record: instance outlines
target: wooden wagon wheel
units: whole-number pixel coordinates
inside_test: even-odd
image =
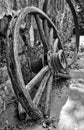
[[[10,24],[7,35],[7,62],[8,70],[13,86],[13,88],[18,99],[22,106],[30,117],[34,120],[42,119],[44,116],[44,115],[48,115],[49,113],[50,95],[52,87],[53,77],[54,74],[57,73],[66,78],[70,76],[67,75],[66,69],[67,71],[67,65],[64,54],[63,49],[61,42],[60,41],[58,45],[58,40],[56,39],[52,46],[48,47],[47,42],[42,26],[40,19],[44,20],[46,18],[49,24],[54,30],[56,34],[57,37],[60,38],[57,35],[57,31],[55,26],[48,16],[39,9],[35,7],[27,7],[21,11],[18,16],[19,17],[15,16],[10,23]],[[43,57],[36,61],[32,61],[30,64],[31,68],[31,70],[35,71],[37,64],[43,66],[40,68],[42,68],[32,80],[25,86],[25,85],[22,74],[21,69],[18,53],[18,46],[20,45],[19,36],[20,38],[19,32],[20,34],[20,28],[24,18],[27,14],[34,15],[35,18],[37,23],[38,28],[42,41],[44,49],[44,53]],[[45,110],[43,116],[43,114],[38,107],[40,100],[45,89],[46,88],[47,88],[46,93]],[[40,83],[40,84],[37,92],[33,100],[31,99],[30,92],[39,81]],[[61,73],[59,72],[63,72],[63,76]],[[50,47],[53,49],[49,50]],[[34,64],[36,64],[35,68],[34,65]],[[60,47],[59,48],[59,49],[56,48]],[[56,63],[55,61],[56,59]]]
[[[56,3],[55,2],[62,2],[60,3],[60,7],[61,5],[62,7],[61,3],[62,3],[65,1],[66,1],[66,2],[68,5],[72,14],[74,22],[75,29],[76,39],[74,49],[74,53],[71,60],[69,61],[68,62],[68,66],[70,67],[76,60],[79,47],[79,27],[76,13],[73,5],[71,1],[69,0],[59,0],[56,1],[52,0],[54,1],[49,0],[45,0],[43,7],[43,11],[47,14],[48,14],[48,7],[50,3],[48,2],[54,2],[54,4],[53,6],[54,6],[52,10],[55,10],[56,6],[55,8],[56,4],[55,6]],[[44,20],[43,22],[44,26],[44,30],[47,37],[48,37],[48,32],[45,30],[50,30],[48,29],[47,20]],[[54,15],[54,18],[57,17],[53,14],[50,15]],[[60,10],[59,14],[61,12],[61,8]],[[62,41],[61,41],[62,43],[64,42]]]

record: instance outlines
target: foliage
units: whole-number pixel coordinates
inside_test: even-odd
[[[12,10],[9,0],[0,0],[0,19],[2,19],[5,14],[8,15],[12,15]]]
[[[66,4],[66,0],[54,0],[50,1],[50,2],[48,10],[48,14],[51,18],[52,20],[55,24],[57,28],[58,32],[59,35],[62,42],[63,42],[67,41],[70,36],[72,35],[73,25],[73,17],[70,9],[67,3]]]
[[[77,0],[76,3],[76,14],[77,12],[79,26],[81,36],[83,33],[84,35],[84,4],[81,0],[79,1]],[[83,4],[82,5],[82,3],[83,3]]]
[[[58,30],[59,36],[60,34],[61,39],[65,41],[65,38],[68,33],[68,35],[66,41],[72,33],[73,24],[73,20],[72,15],[68,6],[69,5],[67,5],[65,0],[49,0],[48,9],[48,14],[53,21],[54,21],[56,26]],[[24,6],[29,6],[33,5],[39,7],[41,10],[44,2],[44,0],[39,0],[41,1],[36,0],[32,1],[34,0],[0,0],[0,6],[1,4],[0,12],[1,16],[0,14],[1,19],[4,15],[5,14],[11,14],[11,16],[15,9],[16,10],[26,7]]]

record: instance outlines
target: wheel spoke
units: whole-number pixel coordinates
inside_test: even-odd
[[[28,92],[39,82],[41,82],[42,79],[46,73],[49,69],[48,66],[44,66],[46,67],[43,67],[39,73],[26,85],[26,88]]]
[[[30,41],[31,47],[34,47],[34,32],[33,25],[31,24],[29,32],[30,36]]]
[[[44,54],[46,54],[48,50],[47,45],[47,40],[45,36],[44,31],[42,27],[42,26],[39,15],[37,15],[39,14],[35,15],[36,22],[39,30],[40,36],[42,40],[44,48]]]
[[[54,31],[52,27],[50,30],[50,35],[49,39],[51,47],[53,48],[53,32],[54,34],[53,30]]]
[[[35,105],[37,107],[42,96],[42,92],[43,93],[46,86],[49,78],[50,76],[50,72],[48,72],[43,78],[43,79],[40,84],[39,88],[34,98],[33,102]]]
[[[50,106],[51,94],[52,87],[53,81],[53,76],[52,74],[49,78],[47,86],[46,85],[47,89],[46,96],[45,109],[44,113],[46,117],[48,115],[49,117],[50,113]]]
[[[54,42],[53,49],[55,54],[58,50],[58,38],[56,38],[56,40]]]

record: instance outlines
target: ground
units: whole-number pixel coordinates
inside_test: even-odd
[[[29,120],[25,121],[21,121],[18,119],[17,110],[17,98],[16,98],[12,88],[12,85],[10,79],[8,75],[7,68],[8,67],[4,66],[0,68],[0,130],[40,130],[45,130],[40,122],[33,122]],[[66,82],[61,82],[61,79],[58,83],[54,84],[51,96],[51,114],[50,112],[51,118],[53,118],[55,120],[54,125],[55,126],[50,129],[52,130],[56,130],[56,126],[58,121],[59,121],[59,114],[62,107],[65,103],[67,98],[66,91],[66,86],[69,84]],[[77,61],[72,67],[70,70],[71,80],[74,79],[83,79],[84,77],[84,52],[80,51],[78,54]]]

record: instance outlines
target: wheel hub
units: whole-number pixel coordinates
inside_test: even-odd
[[[62,73],[66,71],[67,65],[63,52],[63,50],[60,50],[56,53],[55,53],[50,50],[51,51],[48,51],[47,57],[48,61],[48,65],[50,69],[52,72],[53,73],[55,73],[62,72]]]

